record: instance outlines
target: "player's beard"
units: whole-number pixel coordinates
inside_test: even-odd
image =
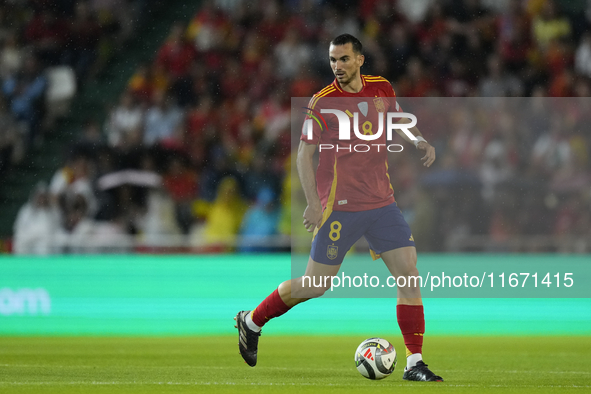
[[[343,81],[339,81],[340,84],[343,85],[347,85],[351,83],[356,77],[357,76],[357,72],[353,72],[350,77]],[[337,79],[338,81],[338,76]]]

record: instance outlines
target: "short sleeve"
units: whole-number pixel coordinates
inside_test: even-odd
[[[318,145],[323,127],[323,118],[320,114],[320,106],[318,102],[321,99],[318,97],[312,97],[309,103],[307,108],[304,108],[307,112],[304,122],[302,126],[302,130],[300,140],[310,144]]]
[[[389,87],[389,97],[396,97],[396,93],[395,93],[394,89],[390,83],[388,83]]]
[[[388,98],[389,96],[392,103],[393,103],[392,108],[394,110],[397,112],[404,112],[400,106],[396,97],[396,94],[392,86],[388,81],[388,85],[386,89],[388,93]]]

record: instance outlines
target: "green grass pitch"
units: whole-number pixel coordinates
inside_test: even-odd
[[[522,393],[571,392],[582,393],[591,391],[591,337],[425,337],[425,360],[435,372],[445,377],[444,383],[406,382],[401,379],[405,360],[402,339],[395,336],[388,338],[398,351],[398,364],[392,376],[380,381],[371,381],[364,378],[356,371],[353,360],[355,348],[365,337],[341,337],[281,336],[265,335],[261,337],[258,366],[249,368],[238,355],[237,336],[154,338],[120,338],[58,337],[44,338],[0,337],[0,392],[4,394],[15,393],[225,393],[374,393],[378,392],[435,393]]]

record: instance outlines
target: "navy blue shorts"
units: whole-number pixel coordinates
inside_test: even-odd
[[[408,246],[416,246],[409,226],[395,202],[384,207],[371,210],[356,212],[333,211],[319,229],[312,243],[311,254],[312,259],[319,263],[330,265],[337,265],[341,264],[345,255],[357,240],[364,236],[367,240],[375,258],[380,254],[387,251]]]

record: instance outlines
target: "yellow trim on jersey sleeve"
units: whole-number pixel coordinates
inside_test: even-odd
[[[381,76],[375,76],[365,75],[364,78],[369,82],[389,82],[388,80]]]
[[[312,102],[310,104],[310,108],[314,110],[315,106],[320,98],[325,96],[335,91],[334,87],[332,90],[328,90],[321,94],[316,95],[312,98]]]
[[[378,78],[380,79],[367,79],[368,82],[385,82],[389,83],[389,81],[383,78]]]
[[[314,95],[315,97],[321,95],[326,91],[332,88],[333,90],[334,88],[334,86],[333,85],[329,85],[327,86],[318,92]]]

